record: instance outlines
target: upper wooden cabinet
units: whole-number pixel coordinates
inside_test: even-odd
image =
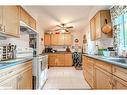
[[[96,35],[95,24],[95,18],[92,18],[90,22],[90,26],[91,36],[91,40],[95,40],[96,39]]]
[[[51,37],[51,45],[58,45],[58,38],[59,34],[52,34]]]
[[[2,31],[2,22],[3,18],[2,20],[3,16],[3,7],[0,6],[0,31]]]
[[[102,38],[107,38],[112,37],[112,32],[111,32],[108,34],[104,34],[101,29],[106,23],[105,20],[106,19],[108,23],[111,23],[111,19],[110,12],[109,10],[102,10],[98,12],[97,13],[90,21],[90,26],[91,36],[91,40],[94,40]]]
[[[72,35],[70,34],[65,34],[64,37],[64,44],[67,45],[72,45]]]
[[[47,45],[51,45],[51,36],[47,34],[45,34],[44,37],[44,44]]]
[[[20,26],[19,19],[20,14],[19,11],[19,7],[17,6],[0,6],[0,32],[4,34],[6,34],[12,36],[19,37],[19,30]]]
[[[19,7],[15,6],[6,6],[4,7],[3,8],[3,24],[5,33],[13,36],[19,37],[19,25],[20,27],[19,22]],[[10,15],[11,13],[11,17]]]
[[[24,22],[25,24],[29,25],[29,16],[27,12],[21,7],[20,8],[20,20]]]
[[[47,45],[57,45],[55,46],[60,45],[71,45],[72,43],[72,35],[70,34],[45,34],[44,39],[44,44]]]
[[[24,22],[26,24],[34,29],[36,29],[36,20],[32,17],[21,7],[20,8],[20,20]]]

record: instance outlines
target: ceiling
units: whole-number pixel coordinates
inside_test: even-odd
[[[36,19],[38,19],[41,24],[44,31],[50,30],[50,29],[54,28],[55,25],[60,25],[58,24],[64,23],[68,25],[69,26],[74,26],[73,32],[74,31],[80,31],[85,27],[86,23],[88,23],[91,13],[93,15],[95,14],[97,10],[104,9],[110,8],[108,7],[110,6],[23,6],[26,10],[27,11]]]

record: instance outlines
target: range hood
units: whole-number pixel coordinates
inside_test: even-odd
[[[37,34],[37,31],[26,24],[24,22],[20,21],[20,30],[21,32],[25,32],[29,34]]]

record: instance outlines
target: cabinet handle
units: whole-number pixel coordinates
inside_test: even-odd
[[[5,30],[5,25],[4,28],[4,33],[6,29]]]

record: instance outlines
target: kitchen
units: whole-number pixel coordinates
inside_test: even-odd
[[[127,58],[126,60],[127,54],[127,33],[126,26],[127,6],[18,6],[0,6],[0,89],[7,90],[5,89],[22,90],[27,89],[46,90],[73,90],[102,89],[127,89]]]

